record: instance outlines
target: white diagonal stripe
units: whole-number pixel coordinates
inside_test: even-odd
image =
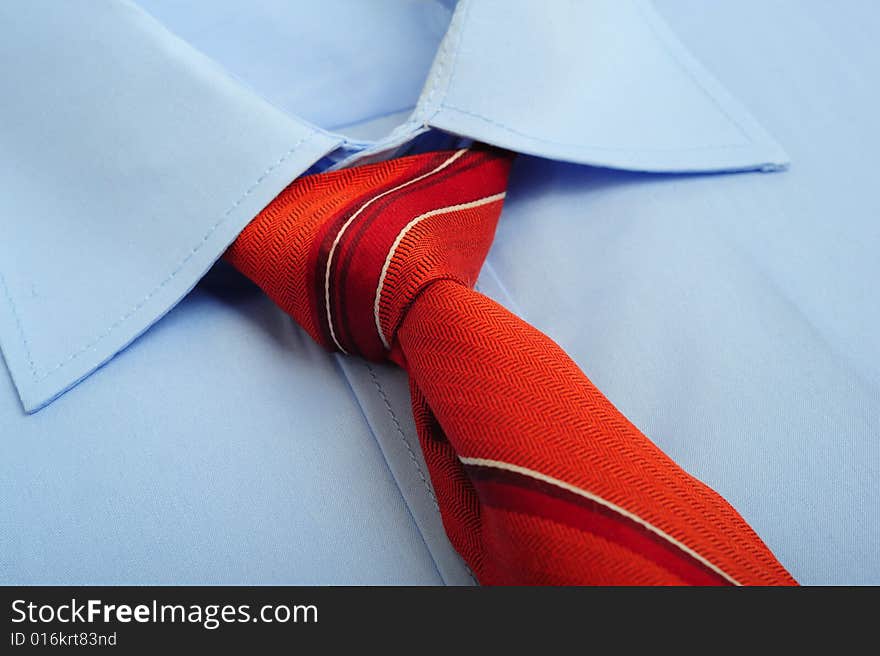
[[[560,480],[546,475],[540,472],[506,462],[480,458],[458,457],[464,465],[470,465],[494,468],[509,471],[544,482],[591,500],[637,523],[692,557],[734,585],[742,586],[738,581],[689,547],[637,515],[592,493]]]
[[[374,318],[378,334],[386,349],[390,349],[390,345],[385,336],[380,322],[380,306],[381,296],[389,267],[398,247],[409,231],[423,220],[436,216],[470,209],[495,202],[505,198],[506,193],[502,192],[469,202],[435,209],[421,214],[408,223],[399,233],[393,243],[388,253],[382,269],[374,301]]]
[[[388,195],[437,173],[451,164],[463,155],[468,149],[464,148],[457,151],[434,169],[369,199],[352,214],[339,230],[333,242],[328,256],[325,274],[325,306],[328,323],[329,331],[334,343],[343,353],[347,353],[338,340],[334,330],[330,302],[330,281],[331,267],[335,251],[344,233],[355,219],[368,207],[376,201]]]

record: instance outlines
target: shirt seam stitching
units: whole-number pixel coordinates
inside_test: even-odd
[[[686,148],[637,148],[593,146],[585,144],[580,144],[570,141],[554,140],[535,136],[519,130],[475,112],[463,108],[444,103],[432,117],[436,117],[440,110],[447,110],[478,118],[490,124],[516,135],[533,141],[566,147],[582,151],[630,152],[634,153],[645,152],[683,152],[707,150],[741,149],[754,147],[755,143],[751,140],[747,143],[710,145],[697,146]]]
[[[685,152],[703,150],[720,150],[750,148],[756,146],[756,141],[750,133],[719,101],[706,87],[701,79],[695,76],[690,68],[672,50],[668,41],[657,29],[656,18],[647,14],[648,8],[644,3],[634,2],[636,9],[669,58],[684,72],[723,115],[745,138],[746,144],[726,144],[714,146],[702,146],[690,148],[648,149],[597,147],[565,141],[552,140],[528,134],[476,112],[470,111],[447,103],[447,98],[455,78],[460,47],[464,39],[464,33],[472,1],[465,8],[460,27],[458,30],[456,47],[451,59],[449,79],[436,108],[427,121],[431,121],[445,108],[478,118],[511,133],[537,142],[570,147],[579,150],[590,150],[610,152]],[[425,104],[430,107],[430,102],[439,83],[439,69],[438,75]]]
[[[368,362],[363,362],[380,397],[386,410],[393,422],[399,437],[405,446],[409,456],[423,484],[425,492],[436,511],[440,513],[439,503],[433,490],[419,463],[402,427],[378,378],[372,365]],[[416,526],[434,563],[435,567],[443,580],[448,586],[448,581],[438,565],[437,560],[420,526],[416,520]],[[412,515],[412,510],[408,501],[395,477],[395,483]],[[477,582],[469,567],[466,567],[468,574],[476,586]],[[386,463],[390,468],[390,464],[385,457]]]
[[[439,505],[435,494],[430,486],[422,468],[419,463],[411,446],[393,409],[381,383],[375,373],[374,369],[369,363],[365,363],[372,381],[383,403],[395,426],[396,432],[406,449],[410,459],[414,466],[424,487],[426,494],[434,507],[439,513]]]
[[[231,206],[223,212],[221,216],[162,281],[133,306],[127,310],[112,324],[100,334],[55,365],[39,373],[31,355],[30,344],[25,331],[15,302],[1,274],[0,279],[9,305],[18,330],[19,336],[27,357],[33,382],[38,383],[48,378],[57,371],[63,368],[86,352],[92,350],[106,338],[138,312],[157,294],[173,281],[190,260],[201,250],[211,237],[228,219],[231,213],[266,180],[269,175],[290,158],[290,156],[304,144],[318,134],[318,130],[313,130],[298,141],[275,162],[263,171],[257,178]]]
[[[364,361],[358,362],[338,352],[333,354],[338,369],[347,382],[352,395],[362,414],[366,425],[377,445],[383,461],[386,466],[410,518],[413,523],[438,576],[444,585],[450,585],[440,568],[436,558],[413,512],[412,508],[401,487],[381,446],[376,430],[368,419],[365,406],[360,397],[357,390],[361,389],[361,385],[356,385],[350,374],[342,363],[343,358],[348,362],[353,362],[361,366],[369,367],[368,363]]]
[[[444,39],[441,53],[431,90],[425,100],[424,107],[425,113],[430,112],[434,97],[442,81],[444,67],[449,63],[449,73],[448,78],[445,82],[445,87],[433,111],[422,123],[426,125],[441,111],[455,75],[456,67],[468,17],[473,3],[472,0],[464,0],[468,3],[462,8],[458,7],[456,12],[461,11],[460,19],[449,31]],[[449,51],[449,44],[454,38],[456,42],[453,51]],[[453,21],[458,17],[453,14]]]

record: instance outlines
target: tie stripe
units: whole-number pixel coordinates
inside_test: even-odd
[[[695,561],[717,574],[715,584],[736,582],[748,585],[792,584],[793,580],[755,533],[723,498],[679,467],[636,428],[601,393],[554,342],[484,295],[443,279],[424,290],[408,312],[397,334],[397,344],[412,381],[416,422],[433,480],[446,477],[450,484],[437,487],[440,508],[457,506],[457,512],[448,514],[447,531],[480,578],[485,583],[693,584]],[[497,491],[463,463],[459,456],[513,465],[538,474],[539,480],[561,482],[567,491],[588,491],[592,500],[622,511],[604,514],[618,525],[611,533],[585,529],[584,512],[564,515],[579,521],[560,522],[560,516],[537,511],[551,507],[551,502],[522,508],[500,503]],[[656,561],[656,553],[637,548],[636,543],[612,537],[632,533],[633,521],[657,537],[668,536],[683,547],[677,557]],[[451,468],[462,467],[463,476],[451,476]],[[524,501],[524,493],[502,497]],[[543,487],[539,492],[546,497],[550,489]],[[446,441],[451,450],[437,448]]]
[[[408,223],[398,234],[387,255],[381,271],[379,282],[376,291],[374,303],[374,317],[377,331],[385,348],[390,350],[391,345],[386,337],[381,318],[382,294],[387,276],[399,248],[410,231],[423,221],[435,217],[481,207],[490,204],[503,201],[506,195],[504,191],[474,201],[449,206],[428,211],[418,216]]]
[[[742,585],[704,557],[644,519],[592,493],[534,470],[505,462],[459,456],[460,460],[479,491],[480,496],[489,505],[543,517],[549,520],[566,524],[619,543],[631,549],[634,553],[647,554],[659,565],[680,574],[689,582],[696,585]]]
[[[405,284],[398,287],[398,263],[413,263],[414,255],[407,247],[406,233],[417,232],[424,237],[418,248],[423,256],[435,247],[432,257],[422,257],[417,265],[422,270],[432,258],[453,256],[465,267],[455,273],[463,280],[476,276],[494,233],[494,224],[488,227],[477,210],[484,198],[505,193],[504,177],[499,174],[508,164],[486,150],[461,150],[412,158],[412,167],[403,178],[392,176],[376,187],[368,199],[354,199],[340,207],[319,236],[315,253],[315,268],[323,272],[320,292],[323,298],[323,309],[319,321],[329,345],[346,353],[356,353],[372,360],[385,360],[396,321],[407,300],[396,294],[404,287],[414,294],[413,284],[427,282],[427,270],[406,276]],[[417,227],[427,221],[441,232],[454,225],[459,235],[444,233],[442,237],[429,237]],[[384,293],[390,285],[393,291],[385,297],[398,299],[393,307],[375,306],[376,292],[381,283]],[[388,263],[387,256],[393,248],[396,256]],[[463,258],[455,253],[460,247],[467,256]],[[402,232],[405,236],[394,246]]]
[[[334,328],[333,317],[330,300],[331,290],[331,270],[333,259],[340,242],[348,229],[368,207],[380,199],[406,188],[440,172],[465,154],[467,149],[460,149],[445,159],[438,165],[426,173],[421,174],[373,196],[354,211],[345,221],[336,234],[331,246],[326,262],[324,280],[324,295],[325,309],[329,333],[334,344],[342,353],[347,353],[337,338]]]
[[[326,348],[399,364],[409,373],[414,418],[447,535],[483,584],[679,584],[712,585],[794,584],[794,580],[737,512],[714,491],[676,466],[601,394],[556,343],[490,299],[472,289],[492,240],[505,196],[510,154],[480,146],[469,149],[425,154],[298,179],[254,219],[225,255]]]

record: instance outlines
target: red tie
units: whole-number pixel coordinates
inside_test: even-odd
[[[479,146],[466,150],[434,152],[297,179],[254,219],[228,251],[226,257],[325,347],[375,360],[390,359],[408,371],[416,426],[449,538],[482,584],[640,584],[779,585],[796,583],[740,515],[714,491],[686,473],[645,437],[600,393],[556,343],[472,288],[493,238],[504,197],[511,155]]]

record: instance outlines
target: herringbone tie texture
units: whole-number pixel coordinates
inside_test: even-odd
[[[454,151],[434,152],[305,177],[294,182],[255,218],[225,255],[323,346],[373,360],[391,360],[408,371],[416,426],[448,537],[482,584],[641,584],[771,585],[796,583],[756,534],[724,499],[671,461],[601,394],[556,343],[472,287],[491,243],[502,206],[511,155],[485,146]]]

